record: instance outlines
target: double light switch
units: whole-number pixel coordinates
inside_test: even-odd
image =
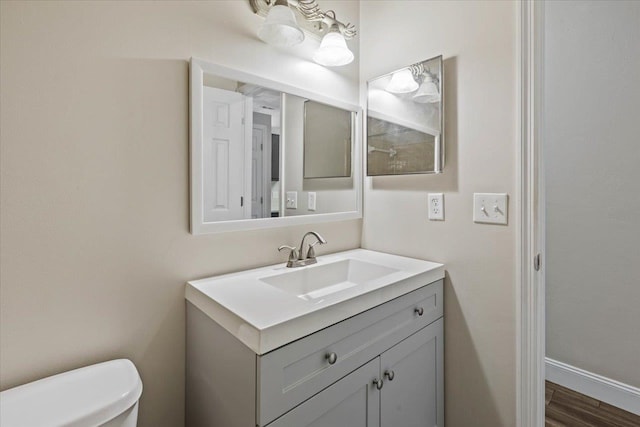
[[[478,223],[507,224],[507,210],[508,206],[507,201],[508,197],[506,193],[474,193],[473,220]]]

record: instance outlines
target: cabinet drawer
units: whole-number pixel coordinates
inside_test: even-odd
[[[257,358],[258,395],[256,423],[262,427],[377,356],[400,341],[441,317],[443,313],[443,284],[440,280],[380,305]],[[336,357],[331,364],[327,356],[333,353]]]

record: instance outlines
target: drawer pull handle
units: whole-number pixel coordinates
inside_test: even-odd
[[[381,390],[383,386],[383,381],[382,379],[378,380],[377,378],[374,378],[373,383],[378,390]]]
[[[424,310],[423,307],[418,307],[414,309],[414,312],[419,315],[417,316],[422,316],[424,314]]]
[[[384,375],[389,381],[393,381],[393,380],[395,376],[395,372],[393,370],[389,371],[385,371]]]
[[[325,357],[329,364],[333,365],[334,364],[337,362],[337,354],[334,352],[333,352],[326,354],[326,356]]]

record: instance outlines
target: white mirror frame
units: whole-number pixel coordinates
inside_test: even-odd
[[[362,188],[363,184],[362,141],[364,124],[362,108],[358,105],[331,98],[324,95],[234,69],[195,58],[191,58],[190,69],[190,232],[195,235],[233,231],[250,230],[339,221],[362,218]],[[256,85],[323,103],[356,113],[355,139],[352,154],[354,188],[356,195],[356,209],[352,211],[284,217],[248,219],[213,222],[205,222],[203,215],[203,167],[202,163],[203,153],[202,149],[203,127],[203,77],[205,73]],[[286,141],[279,152],[282,165],[286,148]],[[281,171],[281,182],[285,181],[284,171]]]

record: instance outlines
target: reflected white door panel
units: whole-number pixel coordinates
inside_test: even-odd
[[[251,123],[244,123],[251,117],[245,118],[245,107],[246,101],[243,95],[235,92],[209,87],[203,87],[203,173],[203,215],[205,222],[250,218],[250,201],[245,192],[245,181],[249,171],[245,171],[245,125],[251,127]]]

